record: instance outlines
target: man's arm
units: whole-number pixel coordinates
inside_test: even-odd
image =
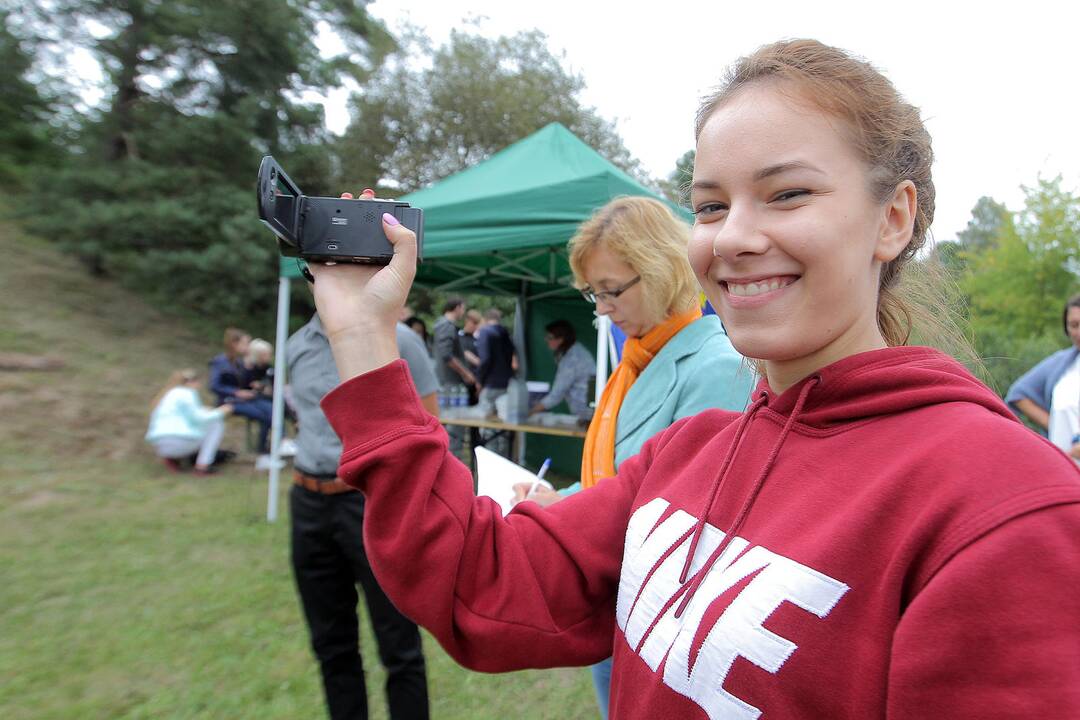
[[[1029,398],[1023,398],[1015,401],[1016,408],[1031,420],[1045,430],[1049,428],[1049,415],[1048,411],[1040,406],[1033,400]]]
[[[455,357],[451,356],[446,364],[459,375],[466,384],[480,386],[477,377],[470,371]]]
[[[227,380],[225,376],[228,371],[232,369],[227,359],[222,355],[211,360],[209,364],[209,370],[208,387],[218,396],[219,401],[231,396],[235,395],[240,388]]]
[[[466,384],[475,385],[476,381],[473,375],[460,361],[454,354],[454,344],[457,339],[456,332],[452,325],[448,328],[437,324],[434,345],[434,355],[436,362],[441,363],[455,372]]]
[[[408,365],[411,378],[425,410],[435,417],[439,417],[437,395],[439,384],[428,358],[423,342],[410,330],[397,326],[397,339],[399,353]]]

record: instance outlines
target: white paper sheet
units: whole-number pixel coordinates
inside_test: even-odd
[[[474,449],[478,477],[477,495],[490,497],[498,503],[504,516],[511,510],[514,496],[513,486],[518,483],[532,483],[536,478],[535,473],[479,445]],[[540,481],[544,485],[551,487],[546,481]]]

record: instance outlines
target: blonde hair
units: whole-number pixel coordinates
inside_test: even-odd
[[[613,200],[596,211],[579,229],[568,245],[570,263],[577,287],[584,288],[587,284],[584,278],[584,262],[593,249],[602,245],[629,265],[640,278],[646,308],[655,315],[649,319],[657,323],[674,314],[686,311],[698,300],[698,286],[687,257],[690,227],[674,215],[667,205],[657,200],[644,197],[621,197]]]
[[[250,342],[247,354],[245,358],[248,364],[254,364],[256,360],[260,355],[264,355],[269,358],[273,358],[273,345],[269,342],[260,338],[255,338]]]
[[[194,369],[188,368],[184,368],[171,373],[168,379],[155,396],[150,404],[150,410],[153,411],[168,392],[175,388],[198,379],[199,375]]]

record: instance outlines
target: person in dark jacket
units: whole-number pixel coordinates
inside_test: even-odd
[[[476,375],[480,387],[479,406],[488,414],[493,413],[496,399],[500,396],[506,394],[510,379],[513,377],[517,364],[516,352],[508,330],[501,324],[502,314],[497,308],[491,308],[484,313],[484,324],[477,333],[477,354],[480,360]]]
[[[258,452],[263,453],[268,452],[268,439],[272,415],[272,400],[251,389],[248,373],[244,365],[244,358],[250,346],[251,336],[239,328],[229,327],[224,332],[224,352],[213,358],[209,364],[209,387],[217,397],[219,405],[227,403],[233,405],[233,414],[249,418],[259,423]]]

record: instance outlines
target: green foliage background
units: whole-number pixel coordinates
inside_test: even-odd
[[[272,328],[277,257],[273,240],[254,218],[252,184],[259,157],[272,152],[309,195],[373,186],[388,195],[414,190],[471,166],[551,121],[561,122],[622,167],[682,204],[693,167],[693,150],[676,159],[667,179],[649,179],[619,137],[616,126],[580,100],[585,83],[537,30],[493,38],[465,24],[439,46],[412,27],[395,38],[368,11],[368,3],[333,0],[178,0],[166,4],[153,0],[0,0],[0,178],[19,197],[10,213],[26,227],[79,260],[92,275],[118,279],[158,305],[187,316],[215,336],[225,324],[245,325],[261,335]],[[1025,187],[1024,207],[1012,210],[988,196],[976,203],[968,227],[919,262],[941,268],[947,286],[941,306],[973,345],[987,380],[1000,392],[1037,359],[1066,343],[1057,321],[1063,301],[1076,290],[1080,255],[1080,205],[1058,176]],[[348,80],[356,86],[351,102],[352,121],[341,138],[327,132],[321,105],[305,99],[305,91],[341,85]],[[60,77],[61,59],[83,50],[99,60],[106,78],[100,103],[88,106],[82,90]],[[328,25],[336,30],[345,51],[325,58],[313,38]],[[420,315],[433,321],[442,298],[420,288],[412,300]],[[294,305],[294,326],[312,310],[307,297],[299,292]],[[469,298],[473,305],[500,304],[497,298]],[[935,332],[919,329],[915,336],[936,343]]]
[[[1024,207],[1014,213],[990,198],[979,199],[967,228],[959,234],[959,245],[944,252],[945,263],[959,280],[971,334],[988,373],[988,382],[1000,393],[1038,361],[1069,343],[1062,327],[1062,310],[1067,299],[1080,290],[1076,271],[1080,266],[1080,198],[1062,186],[1062,177],[1039,178],[1033,186],[1024,186]]]
[[[367,12],[368,3],[333,0],[176,0],[36,0],[26,5],[0,0],[0,170],[24,190],[13,214],[25,227],[77,258],[92,275],[117,279],[159,305],[184,315],[216,336],[224,325],[241,325],[260,335],[272,331],[278,258],[273,238],[255,219],[253,185],[260,156],[273,153],[307,195],[327,195],[374,185],[390,196],[421,187],[478,162],[552,121],[561,121],[624,168],[643,175],[611,124],[578,100],[585,82],[547,48],[547,38],[537,31],[492,39],[470,30],[455,31],[445,45],[437,47],[413,29],[398,40]],[[83,50],[98,58],[106,77],[103,100],[87,108],[75,86],[53,92],[43,80],[63,68],[58,58]],[[321,105],[304,100],[306,90],[322,91],[347,81],[359,87],[352,102],[354,119],[343,138],[327,132]],[[318,28],[333,27],[346,51],[325,59],[314,41]],[[311,313],[309,298],[299,292],[293,309],[294,327]],[[430,319],[441,300],[421,291],[415,299]]]

